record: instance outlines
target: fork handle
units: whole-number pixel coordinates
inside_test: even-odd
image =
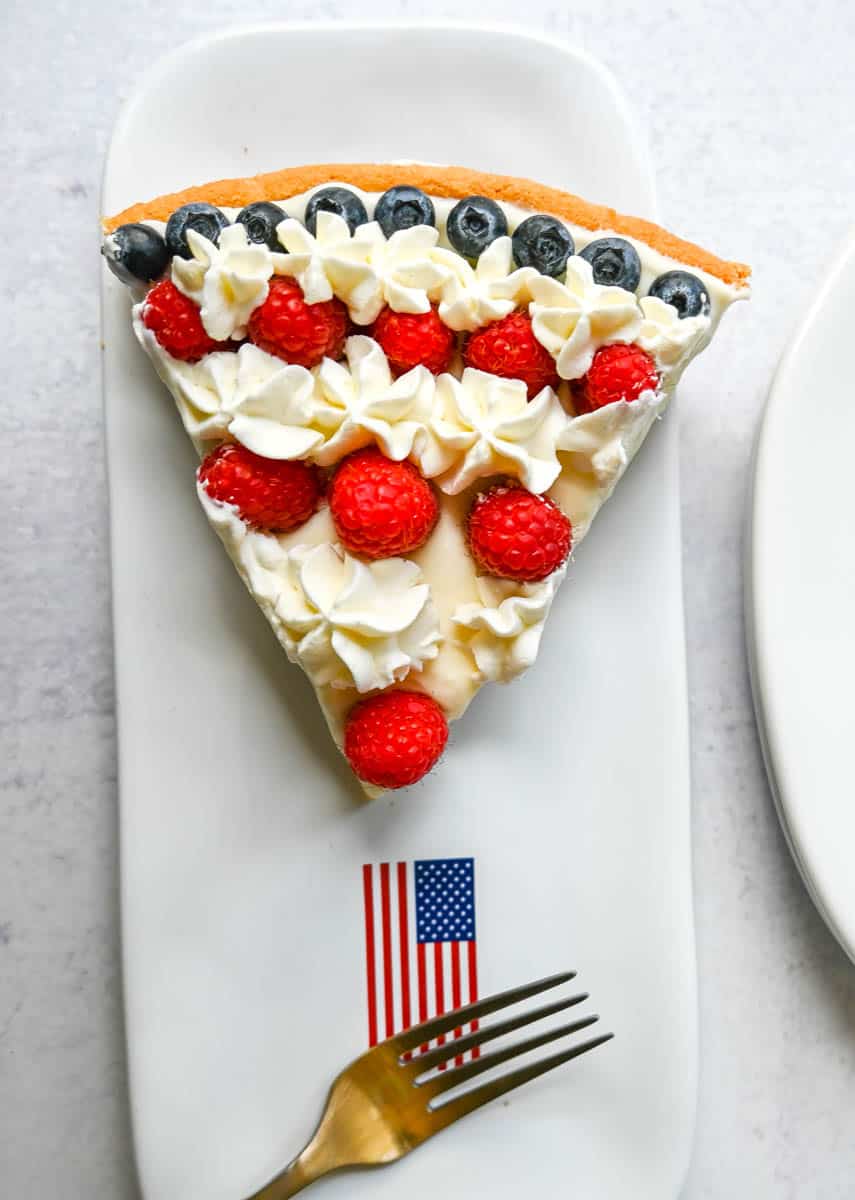
[[[316,1176],[309,1176],[300,1168],[299,1159],[292,1164],[251,1197],[248,1200],[287,1200],[297,1194],[315,1180]]]
[[[251,1196],[247,1200],[289,1200],[332,1169],[316,1152],[314,1145],[310,1144],[281,1172],[262,1188]]]

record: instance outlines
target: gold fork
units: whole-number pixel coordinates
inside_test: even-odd
[[[531,1037],[447,1070],[442,1068],[453,1059],[516,1030],[570,1008],[588,999],[587,993],[578,994],[495,1023],[440,1046],[413,1054],[421,1047],[472,1022],[572,980],[576,972],[568,972],[504,992],[423,1023],[372,1048],[348,1066],[333,1082],[321,1120],[313,1137],[295,1160],[249,1200],[286,1200],[326,1174],[348,1167],[381,1166],[397,1160],[454,1122],[483,1105],[610,1040],[612,1033],[598,1036],[514,1070],[444,1102],[438,1100],[445,1093],[510,1060],[593,1025],[599,1019],[595,1014]]]

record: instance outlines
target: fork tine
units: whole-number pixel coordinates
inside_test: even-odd
[[[510,1060],[589,1027],[599,1020],[598,1015],[592,1015],[512,1044],[505,1048],[483,1056],[468,1063],[432,1077],[417,1086],[423,1087],[432,1098],[437,1096]]]
[[[500,1037],[577,1005],[589,999],[589,993],[580,993],[567,999],[550,1004],[480,1029],[464,1037],[458,1038],[446,1045],[435,1048],[406,1061],[403,1065],[416,1074],[422,1074],[439,1064],[459,1055],[463,1055],[476,1046],[481,1046]]]
[[[504,1075],[469,1091],[451,1101],[435,1106],[432,1100],[428,1106],[429,1112],[440,1128],[444,1128],[482,1106],[558,1067],[604,1044],[613,1038],[614,1034],[608,1033],[579,1044],[570,1049]]]
[[[576,974],[575,970],[546,978],[537,982],[500,993],[415,1026],[394,1038],[391,1043],[401,1051],[411,1050],[457,1028],[545,991],[572,980]]]

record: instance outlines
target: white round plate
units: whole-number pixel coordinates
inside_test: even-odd
[[[855,960],[855,873],[852,850],[855,840],[855,806],[852,802],[855,729],[852,683],[855,672],[855,475],[852,456],[855,445],[855,386],[851,378],[852,314],[855,310],[855,235],[843,248],[779,367],[771,389],[757,447],[746,577],[746,612],[753,690],[766,763],[779,814],[796,862],[817,908],[849,956]]]

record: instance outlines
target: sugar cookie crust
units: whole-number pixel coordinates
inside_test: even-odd
[[[481,172],[462,167],[415,164],[336,163],[290,167],[260,175],[214,181],[133,205],[102,221],[106,233],[125,223],[146,220],[166,220],[175,208],[192,201],[203,201],[220,206],[239,207],[260,200],[284,200],[328,182],[344,183],[374,193],[402,184],[417,187],[433,196],[457,199],[477,193],[534,211],[546,212],[589,230],[606,230],[639,240],[661,254],[703,271],[737,288],[748,286],[751,270],[746,264],[724,260],[648,221],[619,213],[606,206],[592,204],[572,194],[522,178]]]

